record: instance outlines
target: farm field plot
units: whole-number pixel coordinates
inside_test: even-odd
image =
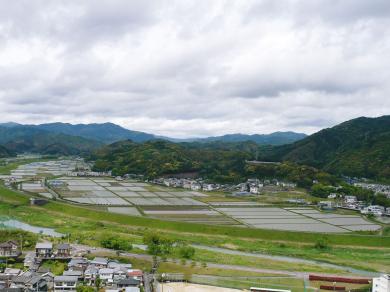
[[[215,210],[205,208],[203,209],[186,209],[182,210],[172,209],[163,209],[165,210],[157,209],[151,209],[142,211],[147,215],[154,218],[168,220],[197,223],[217,225],[242,225],[231,217],[226,216]]]
[[[20,165],[15,169],[11,171],[10,176],[17,178],[22,178],[35,176],[40,175],[56,175],[54,176],[64,175],[73,170],[80,165],[84,165],[84,162],[79,160],[56,160],[52,161],[48,161],[34,162],[27,164]]]
[[[149,190],[149,185],[145,183],[130,181],[118,181],[110,178],[106,179],[100,178],[76,178],[63,177],[49,181],[49,183],[56,192],[64,199],[78,203],[85,204],[115,206],[128,206],[132,205],[141,206],[202,206],[207,204],[197,200],[195,198],[208,196],[199,192],[185,191],[173,191],[168,188],[166,192],[160,191],[153,192]]]
[[[317,210],[312,209],[308,208],[304,209],[303,208],[297,209],[291,209],[290,207],[289,211],[311,218],[312,218],[324,223],[329,224],[343,228],[352,231],[371,231],[380,230],[381,226],[370,222],[359,216],[355,215],[347,215],[331,213],[322,213]]]
[[[345,232],[363,230],[376,230],[380,228],[380,225],[372,224],[359,216],[333,214],[329,213],[325,214],[311,208],[284,209],[272,207],[219,207],[217,210],[251,227],[260,228],[282,230],[300,231],[321,232],[327,232],[331,233],[336,232]],[[323,217],[322,215],[327,215]]]
[[[138,210],[136,207],[108,207],[108,211],[114,213],[122,214],[126,215],[137,216],[142,216],[142,215]]]

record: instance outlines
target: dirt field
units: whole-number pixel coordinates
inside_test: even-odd
[[[163,288],[160,283],[159,287],[158,292],[241,292],[246,290],[241,290],[226,288],[211,286],[194,284],[184,283],[164,283]]]

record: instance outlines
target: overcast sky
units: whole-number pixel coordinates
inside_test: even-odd
[[[207,136],[228,133],[266,133],[289,130],[308,133],[360,116],[377,116],[390,114],[390,0],[317,0],[295,1],[284,0],[250,1],[186,0],[152,1],[110,0],[104,1],[0,0],[0,122],[41,123],[58,121],[75,123],[114,122],[130,129],[177,137]]]

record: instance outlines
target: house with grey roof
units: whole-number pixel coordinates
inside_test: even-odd
[[[19,250],[19,245],[16,241],[11,240],[1,243],[0,244],[0,257],[18,257],[21,253],[20,248]]]
[[[52,256],[53,248],[53,244],[50,242],[46,242],[44,243],[37,243],[35,249],[36,253],[36,257],[44,258],[48,258]]]
[[[62,257],[67,258],[71,256],[71,248],[70,244],[66,243],[62,243],[57,246],[57,251],[56,256],[58,257]]]
[[[10,288],[21,288],[28,292],[33,291],[47,291],[47,283],[45,279],[40,275],[36,273],[27,271],[23,273],[18,276],[12,278],[12,282]]]
[[[54,292],[60,292],[65,291],[72,292],[76,292],[76,288],[78,283],[78,277],[76,276],[67,276],[61,275],[63,276],[58,276],[54,277]]]
[[[90,264],[100,268],[107,268],[109,260],[108,259],[108,258],[99,257],[95,257],[94,259],[90,261]]]

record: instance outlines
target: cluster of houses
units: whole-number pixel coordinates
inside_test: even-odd
[[[12,291],[16,292],[23,291],[27,292],[34,291],[50,291],[59,292],[65,291],[76,292],[77,287],[81,285],[96,287],[98,285],[105,288],[105,291],[114,292],[126,291],[127,292],[140,292],[140,287],[143,286],[143,272],[140,270],[133,269],[131,264],[126,264],[100,257],[96,257],[92,260],[82,257],[72,256],[72,250],[70,245],[66,243],[58,244],[54,250],[53,244],[49,242],[45,242],[36,244],[34,252],[28,252],[25,257],[24,262],[24,269],[6,268],[0,275],[0,291]],[[8,258],[18,258],[21,254],[21,250],[19,244],[15,241],[11,240],[0,244],[0,257]],[[47,268],[42,264],[48,260],[55,260],[67,263],[67,268],[62,275],[55,275]]]
[[[328,196],[329,199],[336,199],[339,195],[341,198],[341,202],[337,203],[336,205],[334,201],[322,201],[318,204],[325,207],[323,209],[332,209],[336,207],[360,211],[362,214],[366,215],[371,214],[377,216],[390,216],[390,208],[385,208],[384,206],[376,205],[371,205],[367,206],[367,203],[363,201],[359,201],[356,196],[351,195],[347,195],[343,196],[333,193]]]
[[[170,178],[160,178],[154,179],[151,183],[162,185],[169,187],[178,188],[182,188],[197,191],[203,190],[204,191],[211,191],[220,190],[225,186],[218,184],[213,184],[204,182],[200,179],[179,178],[175,178],[174,177]]]
[[[111,171],[105,171],[99,172],[87,170],[81,170],[77,171],[73,171],[67,172],[67,174],[66,175],[70,177],[104,177],[111,176]]]
[[[248,179],[246,182],[242,183],[235,187],[239,190],[239,192],[235,194],[241,195],[245,194],[260,194],[265,186],[274,186],[279,187],[285,189],[292,189],[296,187],[296,183],[280,181],[276,179],[269,180],[267,179],[263,180],[255,179]]]
[[[379,184],[369,183],[357,182],[353,184],[355,185],[353,186],[358,186],[362,188],[367,189],[374,191],[374,193],[379,194],[385,194],[389,199],[390,197],[390,185]]]
[[[280,187],[286,189],[292,189],[296,187],[296,184],[289,182],[283,182],[276,179],[269,180],[249,179],[245,182],[237,185],[221,184],[208,183],[201,179],[179,178],[172,177],[168,178],[159,178],[155,179],[150,183],[167,186],[167,187],[180,188],[188,189],[194,191],[217,191],[234,192],[234,194],[238,196],[243,195],[254,195],[260,194],[265,186],[275,186]]]

